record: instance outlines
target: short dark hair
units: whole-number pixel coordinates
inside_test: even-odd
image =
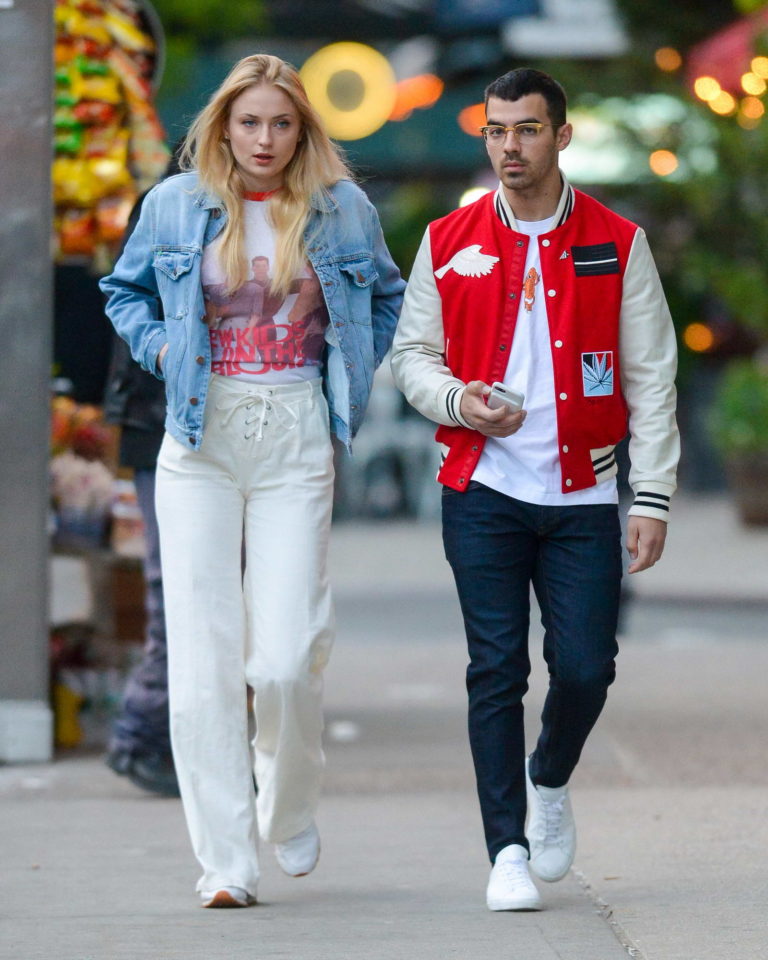
[[[490,96],[509,101],[515,101],[529,94],[541,94],[546,101],[549,118],[555,128],[562,126],[566,121],[567,98],[563,87],[547,73],[531,68],[517,68],[494,80],[485,90],[485,101],[486,108]]]

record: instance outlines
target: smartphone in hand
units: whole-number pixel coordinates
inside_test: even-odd
[[[512,389],[500,382],[494,382],[491,387],[491,391],[487,398],[487,406],[491,409],[496,409],[502,406],[506,406],[512,411],[517,411],[522,410],[525,398],[523,394]]]

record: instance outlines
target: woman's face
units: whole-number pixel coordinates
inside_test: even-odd
[[[301,125],[298,113],[290,97],[277,87],[264,82],[245,89],[232,103],[225,129],[238,168],[249,191],[264,192],[278,189],[283,183],[284,171],[294,155],[301,133]]]

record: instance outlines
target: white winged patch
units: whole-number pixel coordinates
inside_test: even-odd
[[[490,274],[495,264],[499,261],[498,257],[481,253],[481,244],[475,244],[456,252],[447,264],[433,272],[438,279],[442,279],[449,270],[453,269],[459,276],[468,277],[481,277]]]

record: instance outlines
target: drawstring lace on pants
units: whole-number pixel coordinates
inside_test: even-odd
[[[269,391],[266,395],[261,393],[243,393],[234,398],[217,401],[216,409],[224,413],[221,425],[224,429],[235,414],[242,409],[246,414],[243,422],[246,428],[254,424],[257,425],[253,431],[244,433],[244,439],[254,439],[258,442],[262,441],[264,428],[269,424],[269,415],[274,416],[276,420],[286,431],[291,430],[297,425],[299,418],[292,406],[281,399],[276,397]]]

